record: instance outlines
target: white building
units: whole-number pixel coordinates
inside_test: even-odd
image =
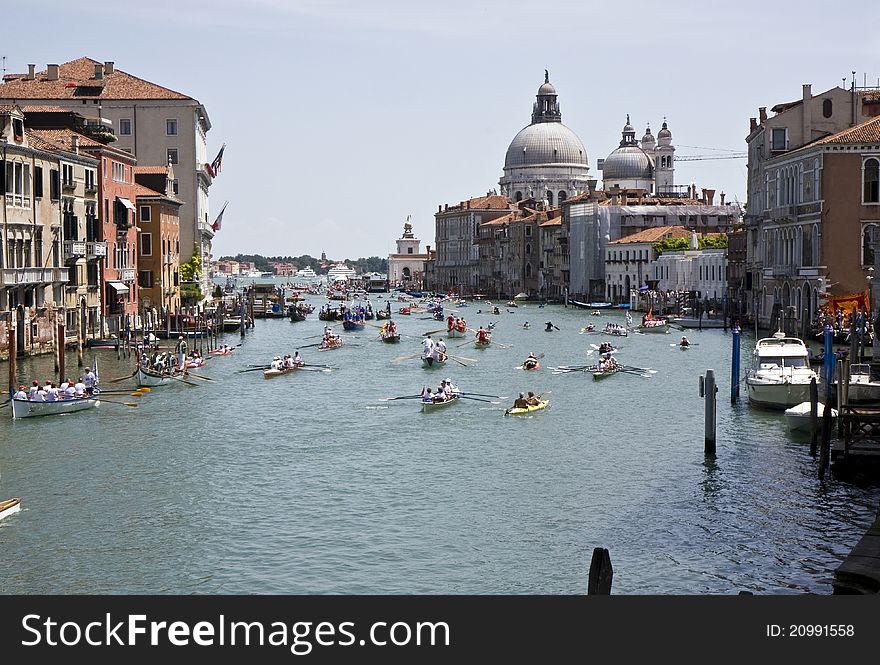
[[[630,302],[631,291],[649,283],[654,277],[653,263],[657,257],[654,248],[655,243],[668,238],[691,238],[692,233],[682,226],[663,226],[643,230],[608,243],[605,248],[605,268],[606,300],[613,303]]]
[[[0,101],[26,100],[29,105],[49,105],[67,108],[86,116],[93,115],[112,122],[117,139],[113,147],[133,154],[141,165],[158,165],[173,164],[177,179],[174,183],[174,193],[183,203],[180,209],[180,261],[190,261],[194,244],[202,259],[202,293],[209,293],[209,270],[211,263],[211,243],[214,234],[209,217],[209,188],[213,179],[205,167],[209,161],[206,134],[212,127],[205,107],[194,98],[136,77],[116,68],[113,61],[99,62],[85,56],[63,64],[49,64],[45,71],[35,72],[35,65],[29,65],[28,74],[6,74],[0,87]]]
[[[697,234],[693,232],[691,238],[690,249],[664,252],[654,263],[652,267],[657,290],[683,292],[695,290],[700,298],[720,299],[726,295],[727,249],[698,249]]]
[[[396,253],[388,255],[388,280],[392,286],[412,286],[421,288],[424,264],[428,257],[428,253],[420,253],[420,241],[412,232],[412,226],[408,221],[404,226],[404,231],[401,237],[396,241],[397,249]],[[431,246],[427,246],[428,251]]]

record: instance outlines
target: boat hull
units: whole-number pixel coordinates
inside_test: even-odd
[[[432,358],[422,358],[422,363],[424,368],[430,369],[434,369],[443,367],[447,361],[442,361],[436,360]]]
[[[422,402],[422,412],[427,413],[443,409],[459,401],[461,399],[457,396],[453,396],[453,397],[442,402]]]
[[[791,431],[810,432],[810,416],[811,404],[808,400],[798,404],[785,410],[785,417],[787,428]],[[818,425],[821,429],[821,420],[824,414],[824,404],[818,401],[817,406],[817,417],[819,421]],[[829,416],[833,419],[837,418],[838,411],[832,408]]]
[[[393,335],[381,336],[381,340],[386,343],[399,343],[401,338],[399,334],[397,335]]]
[[[20,511],[21,507],[21,499],[17,497],[2,501],[0,501],[0,520]]]
[[[505,415],[524,415],[545,409],[549,406],[549,400],[541,400],[539,405],[529,406],[525,408],[516,408],[508,409],[505,413]]]
[[[135,376],[137,385],[140,387],[155,387],[170,384],[176,380],[169,375],[162,375],[155,372],[138,367]]]
[[[448,339],[453,339],[464,338],[466,334],[466,331],[461,331],[454,329],[448,329],[446,334]]]
[[[620,368],[615,368],[615,369],[603,371],[594,371],[592,374],[594,380],[601,380],[620,372]]]
[[[636,328],[639,332],[646,333],[655,333],[664,334],[668,333],[669,329],[669,323],[665,323],[660,325],[648,326],[640,325]]]
[[[801,382],[791,383],[759,383],[748,377],[746,383],[750,404],[763,408],[781,410],[795,406],[805,401],[809,401],[810,395],[810,384]]]
[[[491,341],[483,342],[475,341],[474,343],[474,347],[478,349],[483,349],[487,348],[491,345]]]
[[[277,369],[268,369],[263,372],[264,378],[268,379],[294,372],[299,368],[294,367],[293,368]]]
[[[98,397],[96,396],[49,402],[41,402],[13,399],[11,405],[14,419],[54,415],[61,415],[95,408],[98,404]]]

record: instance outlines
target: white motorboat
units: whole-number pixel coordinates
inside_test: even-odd
[[[811,404],[809,400],[798,404],[785,410],[785,416],[787,427],[791,431],[799,431],[810,432],[810,420]],[[824,413],[824,404],[821,402],[817,402],[817,414],[819,421],[818,425],[821,429],[821,423]],[[830,411],[830,418],[835,419],[838,414],[837,410],[832,408]]]
[[[798,338],[785,336],[780,330],[771,337],[758,340],[753,355],[753,364],[747,375],[746,380],[749,402],[755,406],[773,409],[785,409],[809,400],[811,379],[815,379],[818,386],[820,379],[816,372],[810,368],[807,348],[803,341]]]
[[[880,382],[871,379],[870,364],[866,363],[856,364],[850,366],[850,377],[847,392],[847,403],[860,404],[880,402]]]

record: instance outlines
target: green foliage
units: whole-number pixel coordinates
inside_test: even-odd
[[[180,277],[182,282],[190,282],[199,280],[201,278],[202,262],[198,245],[194,243],[193,248],[192,257],[190,261],[180,265]]]
[[[202,300],[202,293],[198,283],[186,282],[180,284],[180,290],[181,302],[186,305],[195,304]]]
[[[657,257],[666,251],[671,251],[686,250],[690,248],[690,238],[665,238],[653,244],[653,248]],[[728,246],[727,234],[712,234],[698,237],[698,245],[699,249],[726,249]]]

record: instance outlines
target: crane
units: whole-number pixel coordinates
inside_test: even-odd
[[[674,155],[674,161],[712,160],[719,159],[742,159],[748,157],[747,153],[731,153],[733,154],[710,155]]]

